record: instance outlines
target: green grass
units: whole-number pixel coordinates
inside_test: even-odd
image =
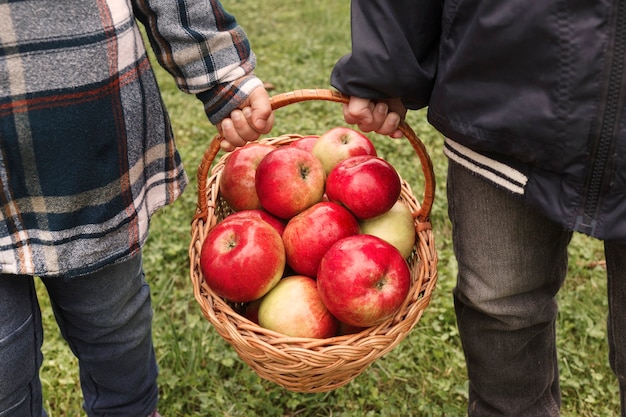
[[[145,252],[145,270],[153,292],[155,343],[160,367],[161,411],[164,416],[459,416],[465,415],[467,387],[463,357],[453,314],[451,294],[457,267],[452,254],[450,226],[446,216],[445,188],[446,162],[441,150],[441,136],[426,123],[424,111],[410,112],[407,120],[426,145],[433,160],[437,180],[437,195],[432,215],[439,261],[439,280],[432,302],[416,327],[400,345],[347,385],[331,392],[318,394],[292,393],[260,378],[241,361],[231,347],[219,337],[203,315],[193,296],[189,273],[187,249],[190,239],[190,224],[196,205],[196,172],[203,153],[216,131],[205,118],[199,102],[177,90],[167,73],[159,69],[157,73],[191,183],[181,199],[155,216]],[[329,74],[336,60],[350,49],[348,2],[325,0],[320,2],[265,0],[249,1],[232,0],[223,2],[246,29],[258,57],[257,75],[276,86],[274,93],[304,88],[329,88]],[[571,246],[570,274],[560,295],[561,311],[558,322],[564,416],[618,416],[619,402],[616,382],[608,367],[605,325],[606,305],[605,269],[598,262],[603,259],[601,242],[577,235]],[[59,336],[47,299],[40,286],[46,336],[44,351],[46,360],[41,373],[50,417],[81,415],[81,398],[75,360]],[[342,122],[339,104],[314,102],[297,104],[278,110],[273,136],[288,133],[317,133]],[[417,196],[421,191],[420,169],[417,159],[407,142],[375,137],[377,147],[413,186]]]

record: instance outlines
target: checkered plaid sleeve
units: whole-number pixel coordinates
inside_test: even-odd
[[[180,89],[188,93],[196,95],[203,102],[207,116],[212,123],[218,123],[246,99],[250,91],[262,83],[252,74],[256,64],[255,56],[251,49],[247,36],[232,14],[228,13],[217,0],[134,0],[135,15],[146,27],[149,40],[160,64],[173,76]]]

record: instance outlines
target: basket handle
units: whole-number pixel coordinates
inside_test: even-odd
[[[432,162],[422,142],[408,124],[402,119],[399,128],[412,145],[420,160],[424,177],[424,197],[419,211],[413,215],[421,222],[428,222],[434,199],[435,185],[435,179]],[[326,89],[302,89],[270,96],[271,109],[275,110],[290,104],[306,101],[321,100],[342,103],[348,103],[349,97],[339,92]],[[207,219],[207,206],[206,185],[210,168],[220,149],[220,143],[223,138],[218,134],[213,139],[204,154],[197,173],[198,187],[197,217]]]

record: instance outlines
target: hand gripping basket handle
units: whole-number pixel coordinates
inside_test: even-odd
[[[422,142],[406,122],[402,119],[399,128],[412,145],[420,160],[424,177],[424,197],[418,212],[413,214],[415,218],[421,222],[428,222],[434,198],[435,180],[432,162]],[[302,89],[275,95],[270,98],[271,108],[275,110],[290,104],[306,101],[321,100],[342,103],[348,103],[349,97],[339,92],[325,89]],[[207,219],[207,203],[206,186],[210,168],[220,148],[220,143],[223,138],[217,134],[204,154],[197,174],[198,184],[198,210],[195,218]]]

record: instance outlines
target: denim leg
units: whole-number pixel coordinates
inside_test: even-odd
[[[43,336],[40,311],[32,276],[0,275],[0,417],[38,417],[45,416],[42,401],[41,383],[39,377],[39,371],[42,361],[41,349]]]
[[[466,359],[469,382],[469,404],[468,411],[470,416],[558,416],[560,407],[560,389],[555,337],[555,324],[558,308],[555,297],[563,282],[567,269],[567,247],[571,238],[571,234],[506,193],[497,189],[457,164],[450,162],[448,181],[449,214],[453,227],[453,242],[459,270],[454,295],[458,326]]]
[[[147,417],[156,407],[158,392],[156,381],[157,375],[157,366],[154,353],[151,330],[152,312],[149,287],[145,281],[140,256],[136,256],[128,261],[110,266],[93,274],[66,280],[54,277],[43,279],[49,293],[55,316],[64,337],[79,361],[81,386],[83,391],[85,409],[88,415],[102,417],[106,416]]]
[[[609,304],[608,325],[609,359],[611,367],[617,377],[620,389],[621,409],[621,416],[626,417],[626,244],[614,242],[605,242],[605,255],[607,263],[607,271],[608,281],[607,285]]]

